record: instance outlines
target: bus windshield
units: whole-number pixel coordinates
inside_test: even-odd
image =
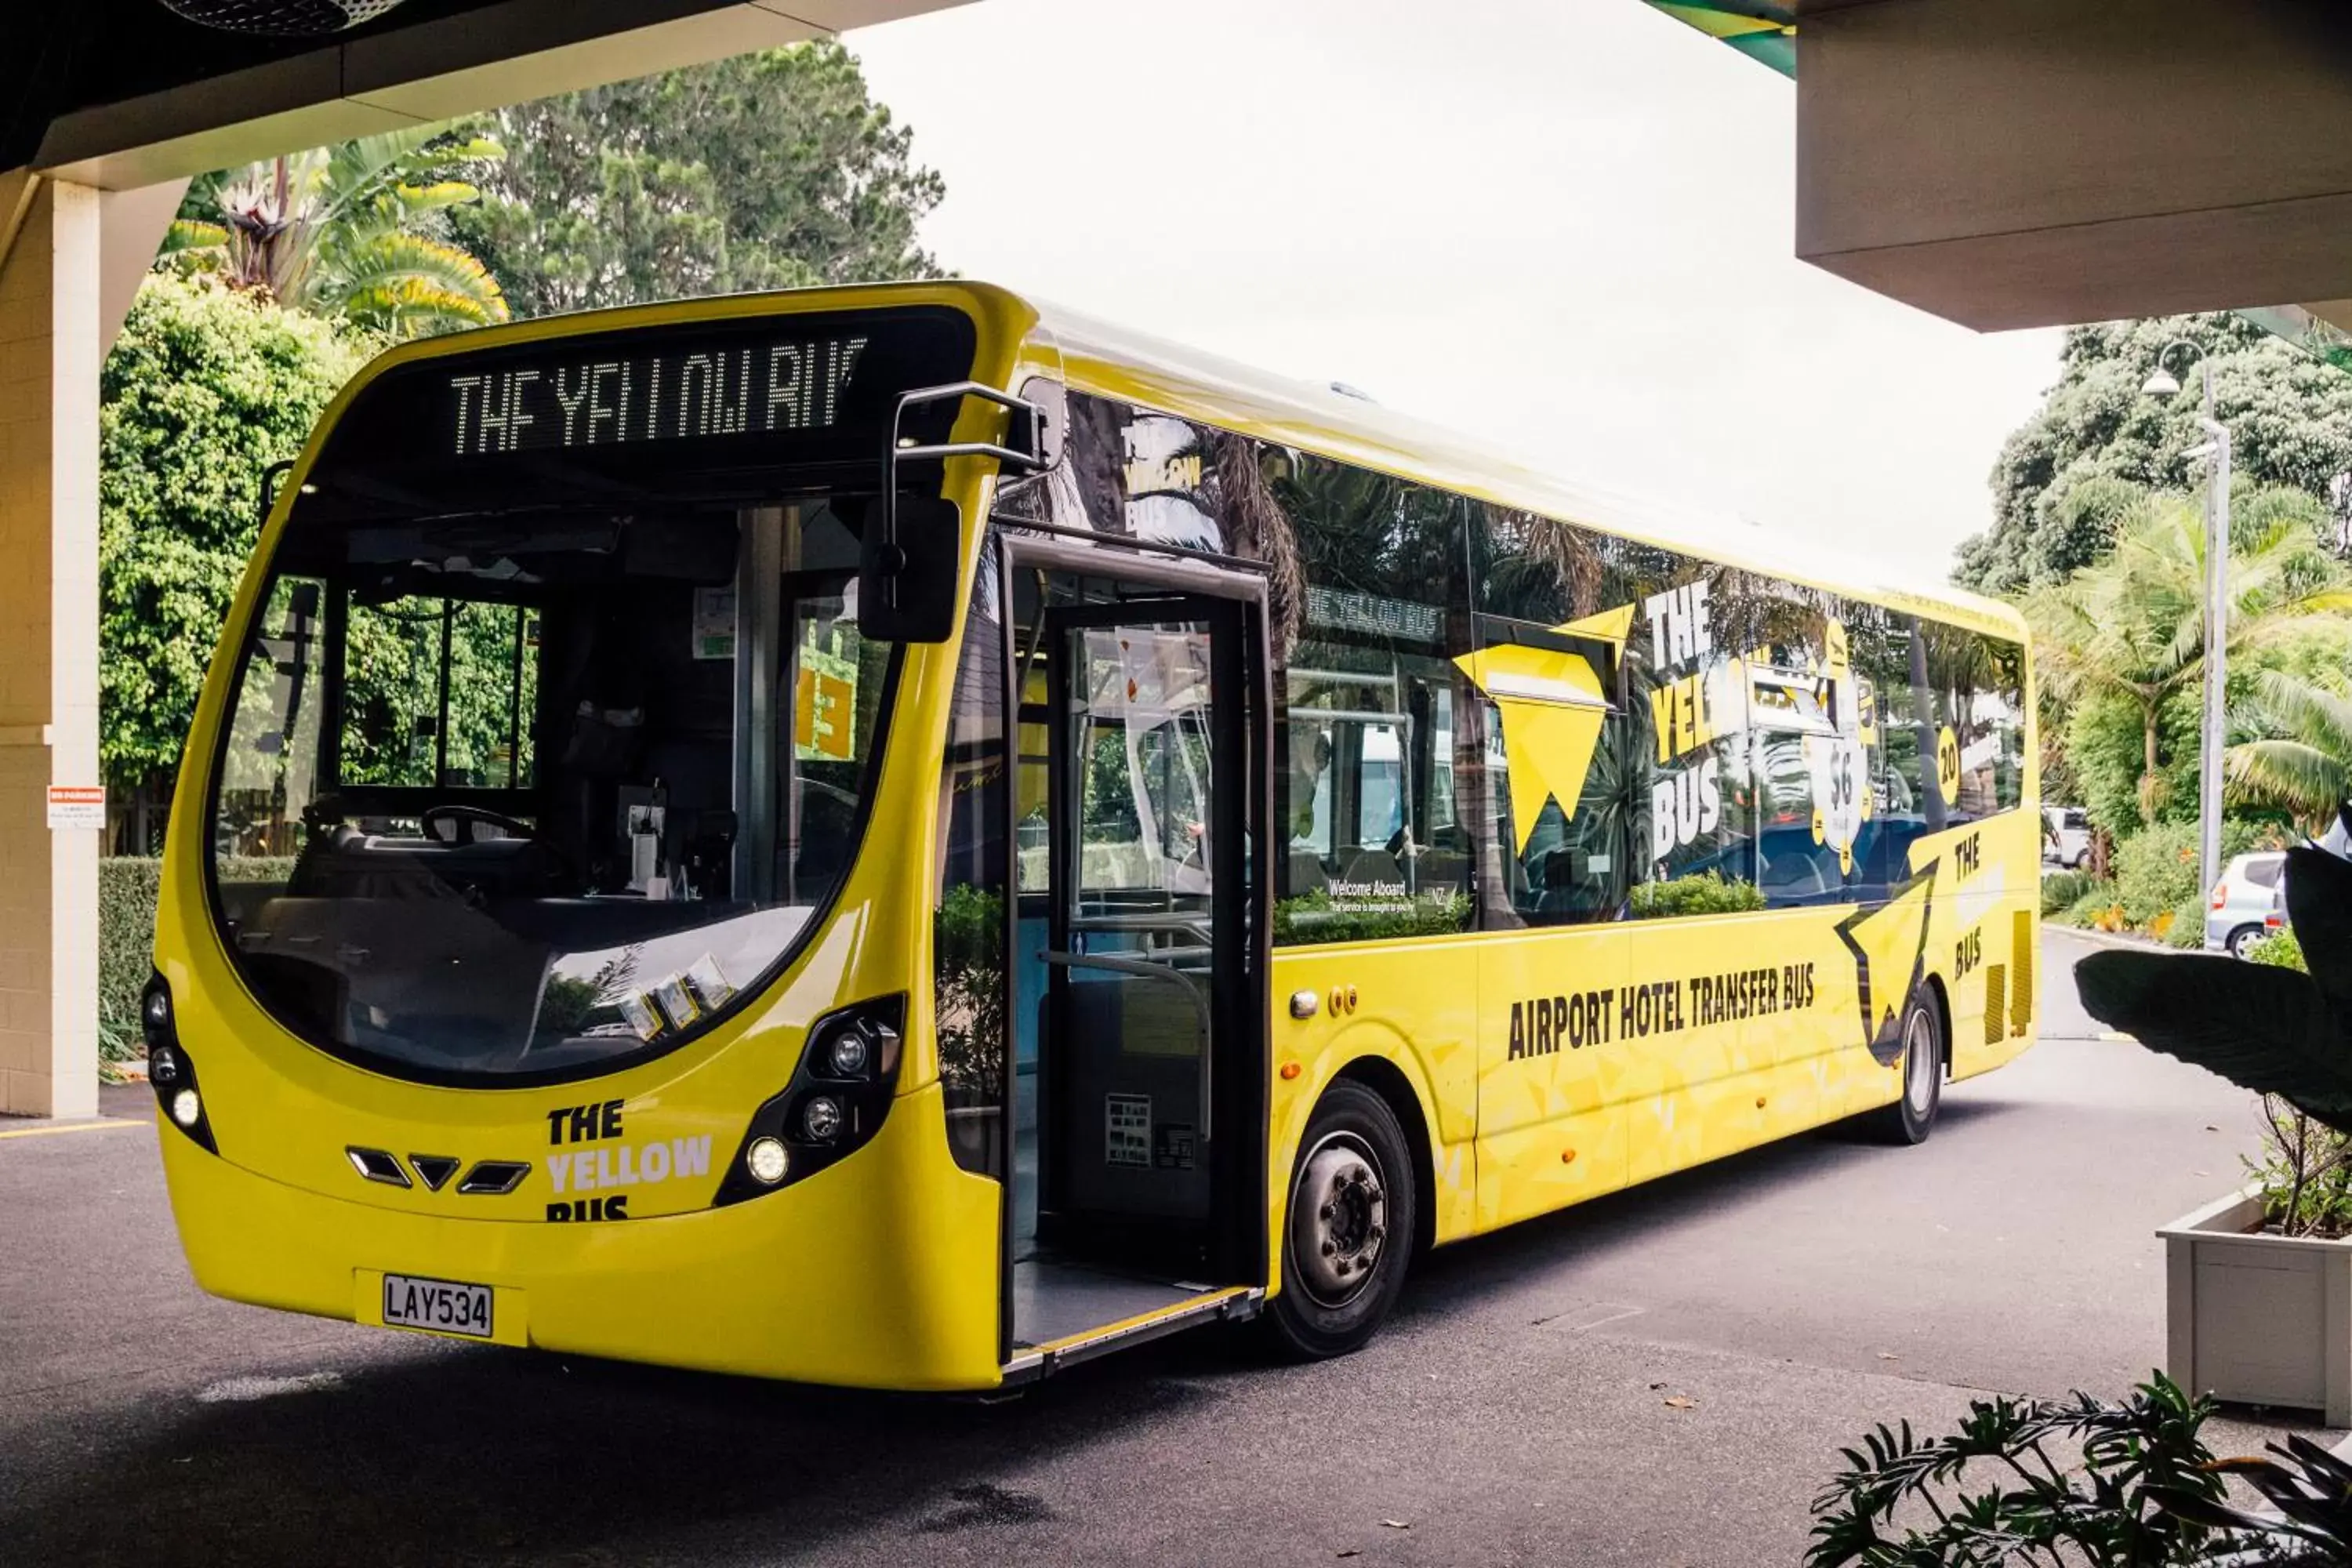
[[[343,531],[289,544],[248,640],[212,807],[218,912],[236,963],[262,1004],[312,1044],[437,1076],[563,1073],[676,1042],[775,966],[843,879],[862,822],[893,677],[893,649],[858,635],[853,599],[857,537],[826,499],[740,511]]]
[[[581,343],[394,370],[352,403],[300,488],[242,647],[208,804],[214,908],[231,957],[257,1002],[310,1044],[391,1074],[429,1082],[526,1085],[608,1070],[681,1044],[759,987],[796,951],[845,878],[864,826],[898,674],[898,650],[859,634],[855,589],[861,535],[898,392],[968,374],[971,336],[835,326],[824,336],[778,316],[715,341]]]

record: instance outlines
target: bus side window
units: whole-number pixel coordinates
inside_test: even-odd
[[[1627,749],[1629,780],[1637,822],[1631,849],[1638,863],[1626,904],[1631,916],[1678,917],[1745,907],[1760,875],[1759,829],[1769,795],[1790,760],[1758,729],[1750,673],[1767,649],[1790,606],[1778,597],[1779,587],[1678,556],[1654,561],[1623,590],[1639,605],[1627,644],[1625,704],[1641,741]],[[1807,682],[1807,728],[1826,725]],[[1633,551],[1612,541],[1612,553],[1631,555]]]
[[[1264,498],[1288,519],[1304,581],[1297,631],[1282,669],[1284,709],[1276,789],[1287,832],[1280,859],[1275,941],[1286,944],[1440,934],[1469,927],[1472,845],[1460,808],[1458,720],[1464,677],[1454,659],[1466,650],[1467,605],[1460,537],[1466,504],[1451,496],[1313,456],[1261,447]]]
[[[1535,798],[1510,773],[1505,734],[1509,721],[1491,700],[1478,704],[1486,749],[1484,772],[1491,818],[1485,832],[1507,880],[1507,918],[1489,901],[1487,921],[1538,927],[1588,923],[1618,918],[1628,879],[1639,876],[1633,837],[1648,830],[1632,795],[1620,787],[1624,760],[1648,742],[1633,712],[1622,709],[1603,719],[1586,784],[1572,818],[1549,791]],[[1534,822],[1524,826],[1520,813],[1533,813]]]

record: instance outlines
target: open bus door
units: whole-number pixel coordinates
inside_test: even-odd
[[[1033,1038],[1034,1071],[1008,1074],[1011,1190],[1004,1243],[1003,1351],[1008,1377],[1024,1376],[1195,1323],[1255,1315],[1265,1288],[1269,712],[1264,582],[1257,574],[1114,549],[1013,537],[1001,558],[1008,711],[1006,767],[1025,784],[1010,793],[1016,868],[1011,942],[1014,1027]]]

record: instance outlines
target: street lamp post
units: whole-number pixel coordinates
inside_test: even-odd
[[[2212,363],[2198,345],[2181,339],[2159,352],[2156,369],[2142,391],[2162,398],[2178,395],[2181,386],[2165,368],[2165,361],[2177,348],[2189,348],[2202,364],[2202,411],[2198,422],[2209,443],[2187,455],[2212,455],[2205,505],[2203,710],[2200,730],[2200,852],[2203,886],[2209,892],[2221,880],[2223,767],[2226,720],[2228,586],[2231,528],[2231,436],[2216,416]]]

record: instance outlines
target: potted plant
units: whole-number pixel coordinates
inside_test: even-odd
[[[2228,1399],[2322,1409],[2332,1426],[2352,1423],[2352,866],[2315,846],[2289,850],[2285,889],[2292,932],[2260,953],[2263,963],[2123,952],[2096,954],[2076,967],[2085,1010],[2151,1047],[2210,1069],[2263,1096],[2268,1137],[2252,1184],[2160,1230],[2168,1249],[2168,1353],[2170,1373],[2187,1388]]]
[[[2247,1164],[2253,1180],[2242,1191],[2219,1199],[2158,1230],[2168,1250],[2167,1371],[2178,1384],[2227,1401],[2322,1410],[2330,1427],[2352,1426],[2352,1141],[2274,1095],[2263,1097],[2263,1153]]]

